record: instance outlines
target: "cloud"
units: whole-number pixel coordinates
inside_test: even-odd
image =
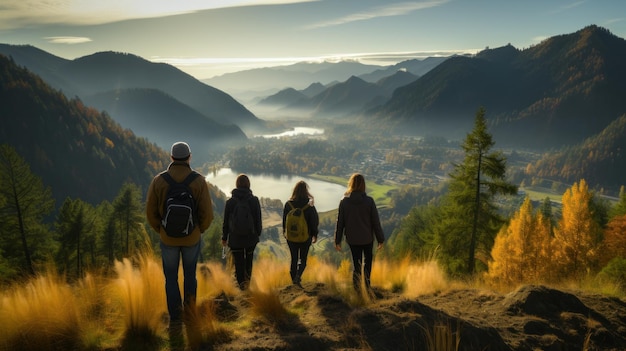
[[[286,4],[319,1],[319,0],[201,0],[183,0],[179,1],[167,0],[94,0],[2,0],[0,7],[0,29],[9,29],[42,24],[94,25],[133,19],[163,17],[213,9],[233,7]]]
[[[552,15],[568,11],[579,7],[583,5],[589,1],[587,0],[579,0],[581,1],[576,1],[565,4],[560,6],[553,10],[547,13]]]
[[[583,1],[578,1],[567,4],[562,6],[561,9],[566,10],[567,10],[578,7],[582,5],[588,1],[586,0],[581,0]]]
[[[92,39],[85,37],[79,37],[61,36],[57,36],[55,37],[47,37],[43,39],[46,39],[49,43],[56,44],[80,44],[90,42],[92,41]]]
[[[149,59],[153,62],[167,63],[178,67],[187,66],[220,65],[218,64],[242,64],[254,66],[269,66],[302,62],[346,61],[387,61],[396,62],[411,59],[421,59],[429,57],[446,57],[456,55],[476,54],[480,49],[463,49],[461,50],[414,51],[398,52],[380,52],[358,53],[340,53],[327,55],[313,56],[287,57],[258,57],[236,58],[180,57],[152,57]]]
[[[359,12],[342,17],[327,21],[321,22],[305,27],[305,29],[314,29],[326,27],[342,25],[348,23],[359,21],[368,20],[380,17],[388,17],[404,15],[408,14],[412,12],[429,8],[440,6],[448,2],[450,0],[437,0],[433,1],[413,2],[405,2],[372,8],[366,11]]]
[[[604,22],[604,25],[607,26],[624,21],[624,18],[615,18],[613,19],[609,19]]]

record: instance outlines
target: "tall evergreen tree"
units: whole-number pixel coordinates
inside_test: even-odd
[[[5,199],[4,206],[0,207],[1,246],[7,259],[15,265],[29,274],[35,274],[34,262],[36,258],[44,258],[50,249],[50,232],[43,223],[44,217],[52,212],[54,208],[54,201],[50,187],[45,187],[40,177],[31,172],[30,167],[17,151],[8,145],[0,145],[0,193],[0,197]]]
[[[480,108],[476,113],[474,129],[467,136],[462,145],[465,156],[462,163],[454,165],[446,201],[446,215],[438,234],[443,255],[454,265],[450,268],[454,271],[462,269],[462,257],[465,257],[465,273],[474,274],[476,267],[476,254],[479,250],[484,256],[482,261],[486,262],[491,251],[495,237],[504,221],[497,212],[497,208],[494,199],[496,195],[516,194],[518,187],[505,181],[506,159],[500,151],[490,152],[495,143],[487,129],[484,109]]]
[[[401,259],[408,256],[415,257],[430,257],[437,249],[437,245],[434,241],[432,229],[436,221],[440,216],[441,208],[436,206],[427,205],[413,207],[407,215],[402,220],[398,229],[390,238],[395,256]]]
[[[59,242],[59,249],[57,252],[57,266],[62,268],[67,273],[72,272],[74,267],[76,277],[81,277],[84,271],[85,261],[84,257],[91,249],[91,243],[95,241],[96,234],[96,220],[95,209],[87,203],[79,199],[74,200],[67,198],[60,208],[56,223],[57,238]]]
[[[113,212],[111,220],[116,232],[119,236],[123,248],[126,256],[130,255],[131,251],[131,241],[135,241],[139,240],[141,235],[146,233],[143,224],[144,220],[143,211],[143,205],[141,199],[142,193],[138,186],[132,183],[125,183],[117,196],[113,202]]]

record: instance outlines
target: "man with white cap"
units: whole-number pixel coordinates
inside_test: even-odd
[[[160,243],[165,282],[167,306],[170,318],[169,330],[171,343],[176,339],[182,343],[183,311],[195,307],[195,303],[197,287],[196,269],[201,247],[201,233],[208,229],[214,217],[208,186],[204,178],[190,167],[191,151],[189,145],[184,142],[175,142],[171,148],[171,162],[167,169],[154,177],[148,189],[146,205],[146,216],[151,227],[160,234]],[[172,236],[171,231],[166,231],[166,202],[169,195],[168,190],[177,183],[187,183],[192,196],[194,207],[194,222],[184,234]],[[178,281],[178,274],[181,257],[182,261],[184,279],[183,288],[184,295],[181,297]]]

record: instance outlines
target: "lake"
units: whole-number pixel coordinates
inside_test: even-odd
[[[247,173],[251,183],[251,188],[255,196],[281,200],[283,203],[287,201],[291,195],[294,186],[297,181],[304,180],[309,186],[309,190],[315,199],[315,207],[320,212],[324,212],[336,209],[346,189],[347,184],[344,186],[320,180],[305,177],[285,175],[251,174]],[[236,177],[240,174],[229,168],[223,168],[215,173],[208,174],[206,179],[226,194],[230,196],[232,190],[235,186]]]
[[[294,127],[293,130],[289,130],[281,133],[275,134],[260,135],[261,137],[266,138],[274,138],[291,137],[301,135],[324,135],[324,129],[308,127]]]

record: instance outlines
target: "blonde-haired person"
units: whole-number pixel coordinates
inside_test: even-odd
[[[302,181],[298,181],[294,186],[291,197],[285,204],[283,212],[283,219],[282,223],[284,235],[286,231],[286,224],[287,214],[294,208],[302,208],[309,203],[309,206],[302,212],[307,223],[309,238],[304,242],[296,242],[287,240],[291,255],[290,274],[293,284],[301,288],[301,278],[306,266],[309,249],[312,243],[316,243],[317,239],[319,222],[319,217],[314,205],[314,198],[310,193],[306,182]]]
[[[251,278],[254,251],[262,231],[262,218],[260,204],[258,197],[254,196],[251,189],[249,177],[244,174],[239,174],[236,180],[236,187],[231,191],[232,197],[226,201],[224,212],[223,222],[222,245],[230,247],[231,254],[233,258],[235,269],[235,276],[239,287],[242,291],[248,289]],[[239,202],[246,202],[250,210],[249,214],[252,218],[249,226],[239,226],[240,223],[233,223],[236,219],[232,216]],[[247,233],[235,233],[235,226],[244,228]],[[240,219],[244,217],[237,216]]]
[[[364,176],[356,172],[350,177],[347,189],[339,205],[334,237],[336,250],[341,251],[341,246],[344,235],[352,253],[353,263],[353,282],[355,290],[361,291],[361,279],[363,278],[366,290],[370,288],[370,279],[373,256],[373,243],[375,238],[378,243],[378,249],[382,248],[385,237],[380,222],[378,211],[373,198],[367,195]],[[364,277],[360,276],[363,269]]]

